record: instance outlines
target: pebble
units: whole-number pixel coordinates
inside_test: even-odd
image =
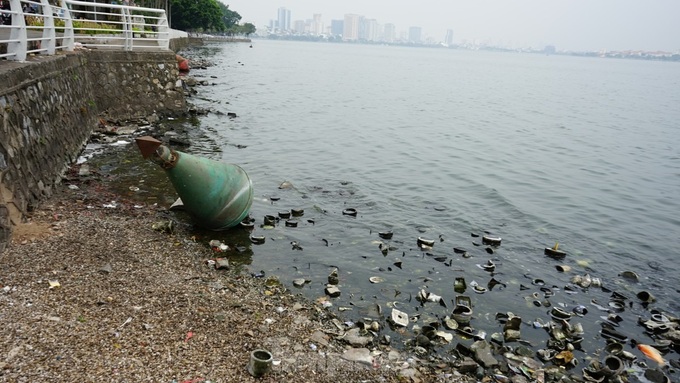
[[[230,268],[229,262],[228,259],[224,258],[217,258],[215,261],[215,269],[229,270]]]
[[[357,362],[368,365],[368,366],[372,366],[373,362],[373,358],[370,353],[370,351],[366,348],[352,348],[341,355],[342,359],[350,361]]]
[[[362,336],[360,328],[353,328],[345,333],[340,339],[344,340],[344,341],[353,346],[363,347],[370,343],[374,339],[369,336]]]
[[[336,286],[328,285],[325,290],[326,295],[327,295],[333,298],[338,297],[342,294],[341,293],[340,289]]]

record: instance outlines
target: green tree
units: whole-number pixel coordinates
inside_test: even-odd
[[[251,23],[245,23],[242,27],[242,32],[245,36],[249,36],[251,34],[255,33],[256,29],[255,25],[254,25]]]
[[[227,28],[222,17],[222,12],[221,3],[216,0],[171,0],[171,28],[187,31],[223,31]]]
[[[238,12],[230,10],[228,5],[222,4],[224,3],[218,2],[221,10],[221,18],[225,27],[225,30],[229,30],[235,26],[237,26],[241,19],[241,15]]]

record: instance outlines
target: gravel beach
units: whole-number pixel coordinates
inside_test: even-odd
[[[423,375],[414,368],[408,368],[398,352],[385,348],[384,352],[353,349],[337,339],[342,333],[333,323],[333,316],[318,305],[288,291],[273,278],[255,278],[249,274],[217,269],[209,260],[219,257],[218,253],[193,239],[192,234],[179,225],[170,233],[153,229],[155,224],[173,219],[165,209],[154,205],[137,205],[112,192],[105,183],[90,179],[86,182],[75,177],[68,178],[49,200],[43,201],[24,224],[15,228],[11,244],[0,257],[0,319],[3,323],[0,341],[0,382],[238,382],[259,381],[282,382],[362,382],[435,381],[436,377]],[[274,362],[270,373],[258,379],[253,378],[246,369],[252,350],[265,349],[272,353]]]

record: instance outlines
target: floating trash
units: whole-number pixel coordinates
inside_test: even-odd
[[[401,311],[394,308],[393,307],[391,314],[391,318],[393,323],[396,325],[404,327],[408,326],[409,322],[409,318],[407,314]]]
[[[467,252],[464,248],[458,247],[454,247],[453,249],[454,253],[459,254],[465,254]]]
[[[426,239],[422,237],[418,237],[417,240],[417,245],[422,248],[423,247],[427,247],[431,248],[434,246],[435,242],[435,240],[432,240]]]
[[[292,220],[286,220],[285,222],[285,226],[288,227],[297,227],[298,225],[298,221]]]
[[[624,311],[625,307],[625,305],[623,302],[619,301],[610,301],[609,304],[610,309],[616,312],[619,312]]]
[[[588,274],[584,274],[586,275],[576,275],[572,277],[571,276],[570,282],[579,286],[583,288],[587,288],[591,286],[592,282],[592,277]]]
[[[448,316],[444,318],[443,323],[444,327],[448,329],[449,330],[454,330],[458,329],[459,325],[457,321],[452,318]]]
[[[278,214],[279,218],[284,219],[289,219],[291,216],[291,212],[289,211],[279,211]]]
[[[572,270],[571,266],[563,265],[557,265],[555,267],[558,272],[568,272]]]
[[[254,244],[261,244],[265,243],[265,236],[259,236],[251,235],[250,237],[250,241]]]
[[[478,264],[477,266],[484,270],[489,272],[493,272],[495,270],[496,266],[492,260],[488,260],[487,263],[482,265]]]
[[[609,355],[604,358],[603,364],[603,372],[606,377],[614,377],[619,375],[623,371],[624,367],[624,363],[617,357],[613,355]]]
[[[614,341],[609,343],[606,345],[605,350],[608,354],[615,355],[620,355],[624,349],[624,345],[620,343]]]
[[[503,328],[504,341],[509,342],[519,340],[521,336],[520,329],[522,322],[521,318],[517,316],[509,316],[509,317]]]
[[[498,237],[486,235],[482,237],[482,243],[486,245],[495,246],[500,246],[502,241],[501,237]]]
[[[300,217],[304,215],[304,209],[292,209],[291,211],[291,215],[294,217]]]
[[[246,230],[251,231],[249,230],[253,230],[255,225],[253,221],[252,223],[251,221],[247,219],[243,221],[239,223],[239,225]]]
[[[442,303],[444,299],[440,296],[433,293],[427,292],[426,290],[422,289],[421,289],[417,295],[417,299],[421,302],[435,302]]]
[[[475,293],[482,294],[486,292],[487,290],[488,289],[484,287],[479,285],[476,285],[472,288]]]
[[[489,291],[490,289],[490,291],[497,286],[501,286],[499,288],[499,290],[506,288],[506,284],[501,282],[494,278],[493,278],[488,282],[487,287]]]
[[[358,213],[356,209],[354,208],[346,208],[348,209],[344,209],[342,213],[343,215],[352,216],[356,216]]]
[[[550,312],[551,317],[556,320],[565,320],[567,321],[571,319],[571,314],[567,312],[563,309],[558,307],[553,307]]]
[[[583,316],[587,314],[588,310],[587,310],[586,306],[582,305],[577,305],[572,309],[573,313],[574,313],[579,316]]]
[[[465,280],[463,277],[456,277],[454,281],[454,291],[458,293],[463,293],[466,289],[467,288]]]
[[[619,276],[626,279],[637,282],[638,280],[639,282],[639,278],[638,274],[632,271],[625,271],[619,274]]]
[[[555,259],[562,259],[566,257],[566,252],[563,251],[558,249],[559,245],[559,243],[555,243],[555,245],[551,248],[546,248],[544,249],[544,253],[545,255]]]
[[[308,281],[304,278],[293,279],[293,285],[296,287],[303,287]]]
[[[573,361],[578,361],[576,360],[574,354],[570,351],[566,350],[560,352],[555,355],[552,359],[555,364],[559,366],[566,366],[570,365]]]
[[[601,329],[600,333],[604,338],[613,340],[621,343],[625,343],[628,341],[628,337],[625,335],[618,332],[611,327],[606,323],[602,323],[603,328]]]
[[[373,276],[369,278],[369,281],[374,284],[380,283],[384,282],[384,278],[383,278],[379,276]]]
[[[636,295],[642,302],[647,303],[651,303],[655,301],[656,300],[655,298],[650,292],[646,291],[641,291]]]
[[[443,331],[435,331],[434,334],[434,336],[443,340],[447,343],[450,343],[453,339],[453,334]]]
[[[263,221],[265,226],[275,226],[276,224],[276,217],[272,215],[265,215]]]
[[[393,232],[391,231],[385,231],[383,232],[379,232],[378,234],[380,238],[385,239],[391,239],[393,236]]]

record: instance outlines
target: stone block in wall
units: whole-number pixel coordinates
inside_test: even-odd
[[[151,114],[170,115],[176,115],[186,112],[186,104],[182,88],[174,86],[179,78],[179,72],[174,53],[169,51],[164,52],[91,51],[87,53],[91,76],[100,90],[96,95],[96,102],[101,113],[108,118],[118,120],[142,118]],[[173,84],[169,89],[164,88],[168,83]]]

